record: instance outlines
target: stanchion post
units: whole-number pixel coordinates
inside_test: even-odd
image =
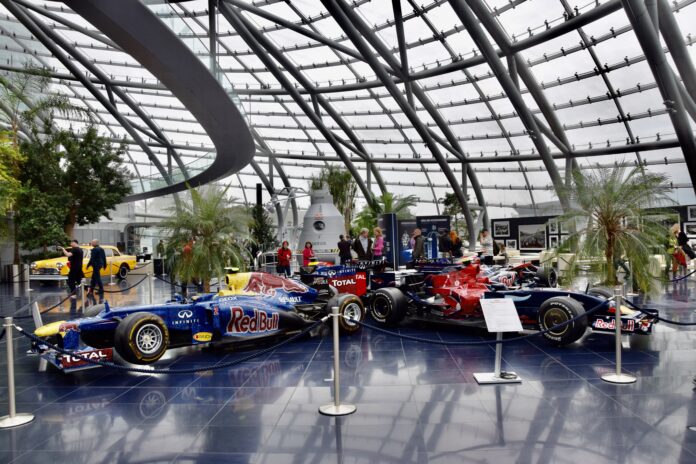
[[[4,327],[6,331],[5,335],[7,352],[7,367],[8,391],[9,415],[0,418],[0,429],[14,427],[26,424],[34,419],[34,415],[26,413],[16,413],[15,395],[14,372],[13,329],[13,317],[6,317]]]
[[[85,309],[85,287],[84,280],[83,280],[80,285],[81,300],[82,308],[83,312]]]
[[[636,382],[637,378],[631,375],[622,373],[622,361],[621,357],[622,353],[621,332],[621,311],[623,286],[616,286],[614,291],[615,317],[615,341],[616,355],[615,353],[616,371],[612,374],[608,373],[601,376],[602,380],[610,383],[621,384],[627,384]]]
[[[152,305],[153,305],[153,285],[150,273],[148,272],[146,275],[147,281],[148,279],[149,297],[149,304]]]
[[[335,305],[332,309],[333,345],[334,367],[334,403],[325,405],[319,407],[319,413],[330,416],[340,416],[354,413],[357,409],[355,405],[340,403],[340,364],[339,341],[339,314],[339,308]]]

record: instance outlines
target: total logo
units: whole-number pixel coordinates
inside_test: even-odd
[[[113,357],[113,350],[110,348],[96,350],[78,353],[81,357],[74,356],[65,354],[61,356],[61,364],[63,368],[72,368],[88,364],[87,360],[81,358],[86,358],[97,361],[110,361]]]
[[[231,318],[227,328],[227,333],[238,334],[259,334],[278,330],[279,326],[279,313],[271,313],[254,308],[253,311],[245,311],[249,314],[239,307],[231,308]]]

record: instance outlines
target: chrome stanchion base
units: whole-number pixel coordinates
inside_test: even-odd
[[[637,378],[631,375],[622,373],[622,374],[611,373],[609,374],[605,374],[601,376],[601,379],[606,382],[617,384],[626,384],[635,383],[637,380]]]
[[[348,415],[356,412],[357,408],[355,405],[347,404],[341,404],[337,406],[334,404],[328,404],[319,407],[319,412],[324,415],[331,416],[339,416]]]
[[[0,429],[5,428],[17,427],[28,423],[34,420],[35,416],[29,413],[17,413],[13,418],[8,415],[0,417]]]
[[[497,384],[518,383],[522,383],[522,378],[513,372],[506,372],[505,377],[499,376],[495,376],[497,375],[493,372],[489,373],[473,373],[474,377],[478,384]]]

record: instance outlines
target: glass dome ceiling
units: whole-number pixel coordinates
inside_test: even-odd
[[[438,214],[445,192],[460,191],[472,207],[486,207],[490,217],[503,217],[525,211],[542,215],[558,202],[556,188],[564,182],[568,168],[642,163],[646,169],[666,173],[672,181],[675,199],[682,204],[696,203],[691,175],[696,175],[696,146],[691,125],[696,119],[696,74],[693,69],[695,0],[638,2],[614,0],[590,1],[575,4],[562,0],[440,0],[421,2],[409,0],[295,0],[289,1],[197,0],[167,3],[144,2],[214,74],[242,112],[256,143],[254,162],[225,178],[232,196],[242,202],[253,202],[256,182],[262,182],[268,192],[277,193],[284,187],[308,188],[308,179],[329,164],[349,166],[358,182],[360,199],[386,191],[401,195],[414,194],[420,198],[418,214]],[[148,192],[164,185],[163,169],[174,184],[208,169],[217,153],[210,135],[184,104],[142,64],[68,6],[74,3],[0,0],[0,71],[22,71],[26,63],[50,69],[54,89],[95,112],[103,133],[128,141],[128,164],[135,177],[135,192]],[[27,21],[62,40],[63,60],[27,26]],[[112,104],[108,109],[93,92],[97,91]],[[58,120],[60,125],[80,126],[80,121]]]

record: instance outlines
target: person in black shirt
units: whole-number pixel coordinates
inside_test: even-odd
[[[350,262],[352,258],[351,253],[351,242],[345,239],[344,235],[340,235],[338,244],[337,244],[339,251],[340,265],[344,265]]]
[[[79,242],[74,239],[71,242],[71,246],[70,250],[60,247],[64,255],[68,257],[69,272],[67,282],[72,299],[76,299],[76,288],[84,276],[82,268],[83,262],[83,251],[79,246]]]
[[[438,250],[440,254],[441,252],[442,257],[447,258],[451,257],[452,253],[452,242],[450,238],[449,233],[446,229],[439,229],[438,234]]]
[[[86,267],[88,268],[92,267],[93,271],[90,286],[93,293],[98,286],[100,295],[103,295],[104,289],[100,273],[102,269],[107,269],[107,262],[104,249],[99,246],[99,240],[93,239],[91,243],[92,247],[89,261]]]

